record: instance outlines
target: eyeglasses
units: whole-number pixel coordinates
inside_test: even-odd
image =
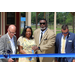
[[[62,31],[62,34],[67,34],[68,32],[63,33]]]
[[[26,33],[30,33],[32,31],[26,31]]]
[[[10,30],[8,31],[12,34],[17,34],[15,32],[11,32]]]
[[[41,26],[42,24],[45,25],[47,23],[43,22],[45,23],[40,23]]]

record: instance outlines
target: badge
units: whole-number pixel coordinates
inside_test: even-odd
[[[7,41],[7,43],[10,43],[10,41]]]
[[[68,42],[72,42],[72,40],[68,40]]]

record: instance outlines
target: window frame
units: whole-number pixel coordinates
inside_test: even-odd
[[[5,13],[6,16],[6,19],[5,20],[6,22],[5,23],[7,26],[11,24],[7,24],[7,14],[8,12]],[[15,13],[15,22],[14,25],[16,25],[16,12],[14,12]],[[11,12],[10,12],[11,13]],[[12,23],[11,23],[12,24]]]

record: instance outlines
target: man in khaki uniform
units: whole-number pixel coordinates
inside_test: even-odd
[[[34,35],[35,43],[38,45],[31,48],[35,51],[37,50],[37,54],[48,54],[56,52],[55,51],[55,45],[54,47],[55,41],[55,35],[53,31],[52,31],[48,28],[46,19],[41,19],[40,22],[40,28],[35,30],[34,33]],[[39,61],[42,62],[52,62],[56,60],[54,58],[46,57],[39,57]]]

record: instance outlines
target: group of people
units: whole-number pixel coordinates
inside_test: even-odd
[[[56,35],[55,35],[53,31],[48,28],[47,21],[46,19],[41,19],[40,22],[40,28],[39,28],[34,31],[34,35],[32,29],[30,26],[25,26],[21,35],[18,39],[17,41],[15,34],[16,34],[16,26],[14,25],[10,25],[8,28],[8,32],[0,38],[0,54],[4,54],[5,51],[7,55],[8,54],[7,50],[11,50],[11,53],[9,54],[17,54],[17,52],[18,50],[20,54],[43,54],[58,53],[75,53],[75,34],[70,32],[69,33],[69,29],[67,25],[63,25],[61,31],[63,32],[61,33],[60,33]],[[63,57],[59,58],[61,57],[56,58],[50,57],[25,57],[23,58],[18,58],[20,59],[14,58],[0,59],[1,62],[18,62],[16,61],[21,62],[55,62],[53,61],[62,62],[75,62],[75,57]]]

